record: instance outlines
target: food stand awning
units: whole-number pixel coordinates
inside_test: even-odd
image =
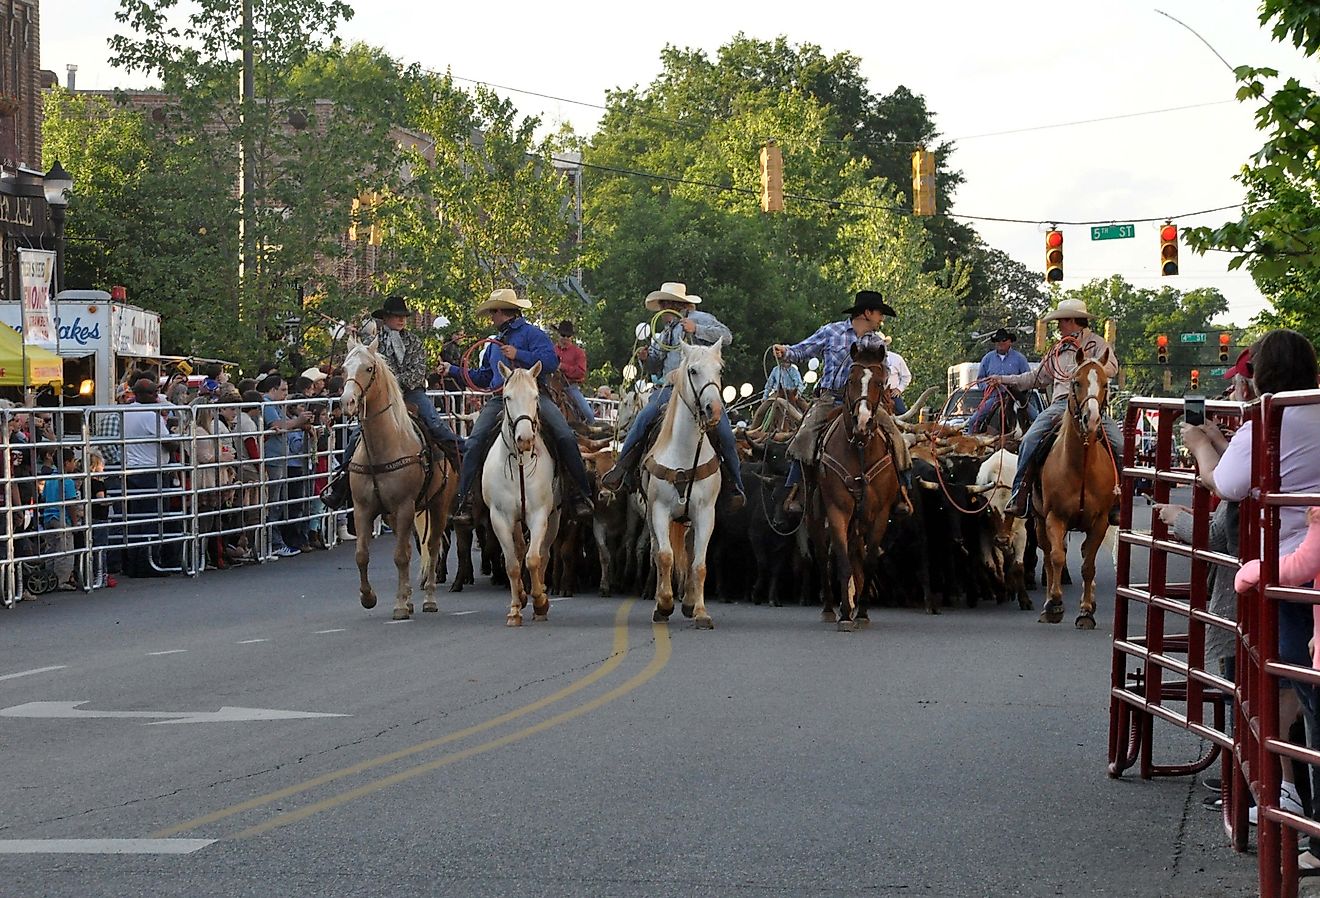
[[[23,367],[24,350],[21,335],[11,327],[0,325],[0,386],[23,386],[25,382]],[[36,346],[26,346],[26,360],[28,368],[26,383],[32,386],[41,386],[54,382],[63,383],[63,361],[58,355]]]

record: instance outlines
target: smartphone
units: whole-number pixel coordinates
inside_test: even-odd
[[[1190,425],[1198,426],[1205,423],[1205,397],[1201,395],[1186,395],[1184,399],[1184,408],[1183,421]]]

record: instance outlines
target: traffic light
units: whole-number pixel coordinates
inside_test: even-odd
[[[763,147],[760,154],[761,198],[761,210],[766,213],[784,211],[782,154],[775,141],[769,140]]]
[[[1190,373],[1190,386],[1191,390],[1195,391],[1199,389],[1199,369],[1192,369]]]
[[[912,154],[912,171],[913,187],[912,192],[913,214],[917,216],[931,216],[935,214],[935,154],[920,147]]]
[[[1219,353],[1218,358],[1221,363],[1225,363],[1229,361],[1230,352],[1231,334],[1222,332],[1219,336]]]
[[[1160,232],[1161,250],[1161,276],[1170,276],[1179,274],[1178,259],[1178,227],[1167,221],[1161,228]]]
[[[1053,229],[1046,232],[1046,270],[1045,281],[1052,283],[1060,282],[1063,278],[1063,235],[1061,231]]]
[[[1168,364],[1168,347],[1169,341],[1167,335],[1161,334],[1156,337],[1157,351],[1157,361],[1161,364]]]

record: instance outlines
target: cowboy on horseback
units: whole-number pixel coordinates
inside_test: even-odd
[[[1012,346],[1018,337],[1015,333],[1004,327],[1000,327],[988,337],[994,348],[985,354],[980,363],[977,378],[982,384],[994,375],[1013,375],[1030,373],[1030,366],[1026,358]],[[995,420],[992,416],[1004,404],[1005,410],[999,414],[1010,421],[1015,419],[1005,399],[1005,391],[993,389],[965,425],[964,430],[970,434],[979,433],[985,425]],[[1034,414],[1033,409],[1028,405],[1028,414]]]
[[[559,409],[548,396],[544,379],[559,368],[559,358],[554,344],[546,333],[525,319],[522,314],[531,308],[531,302],[510,289],[497,289],[476,308],[477,314],[487,314],[498,332],[500,346],[486,345],[480,368],[469,370],[452,364],[448,374],[461,380],[465,377],[478,388],[496,390],[504,383],[500,362],[511,368],[532,368],[539,362],[541,366],[538,382],[540,389],[538,406],[540,423],[544,425],[546,441],[577,492],[572,502],[572,514],[579,519],[589,518],[594,510],[589,497],[591,489],[576,436]],[[464,456],[460,475],[457,511],[449,520],[464,526],[471,524],[471,487],[482,469],[492,446],[499,435],[504,413],[504,398],[498,392],[492,394],[484,406],[468,438],[468,449]]]
[[[645,308],[652,312],[670,311],[674,313],[665,328],[656,334],[650,346],[642,349],[638,355],[651,370],[668,376],[682,364],[682,354],[677,349],[687,336],[700,345],[729,345],[732,341],[732,332],[713,315],[696,309],[702,298],[686,292],[685,283],[667,282],[646,297]],[[661,417],[673,393],[672,385],[653,392],[650,402],[635,418],[620,450],[617,462],[602,479],[602,489],[612,492],[617,491],[626,480],[634,477],[652,424]],[[731,511],[740,510],[746,499],[734,435],[727,414],[722,413],[715,425],[713,447],[720,457],[725,480],[732,491],[728,506]]]
[[[1090,329],[1091,316],[1083,300],[1063,299],[1055,310],[1044,316],[1043,321],[1057,321],[1061,337],[1035,372],[993,375],[986,380],[988,388],[1001,385],[1018,389],[1051,388],[1052,401],[1038,416],[1022,439],[1011,501],[1005,513],[1019,517],[1025,516],[1028,492],[1023,486],[1033,479],[1038,465],[1037,457],[1043,442],[1058,426],[1068,411],[1068,403],[1075,364],[1068,361],[1075,354],[1058,352],[1065,347],[1080,350],[1084,357],[1102,362],[1107,374],[1112,377],[1119,369],[1116,354],[1104,338]],[[1105,411],[1101,419],[1108,450],[1117,462],[1122,443],[1118,426]],[[1118,525],[1118,504],[1116,498],[1109,514],[1110,524]]]
[[[406,329],[412,313],[402,297],[395,295],[387,298],[381,308],[372,311],[372,317],[384,325],[378,350],[398,380],[403,393],[405,405],[415,409],[418,417],[431,437],[442,450],[452,466],[457,467],[463,446],[459,437],[439,416],[433,403],[426,393],[426,377],[428,368],[425,346],[417,334]],[[322,501],[329,509],[339,509],[347,503],[349,492],[348,468],[361,435],[356,427],[350,436],[338,469],[320,495]]]
[[[813,403],[803,418],[796,433],[789,444],[788,451],[793,460],[786,483],[790,488],[782,510],[792,517],[803,512],[799,495],[803,465],[815,465],[820,435],[833,416],[834,410],[842,405],[844,387],[848,382],[852,364],[852,347],[865,335],[879,331],[887,316],[899,317],[877,291],[863,290],[856,293],[854,304],[843,311],[847,318],[824,325],[805,340],[793,345],[776,344],[771,348],[777,359],[798,362],[817,357],[823,361],[823,369]],[[906,487],[910,480],[911,461],[901,433],[891,414],[880,414],[879,419],[886,433],[901,481]],[[901,495],[893,508],[897,515],[909,514],[911,510],[905,495]]]

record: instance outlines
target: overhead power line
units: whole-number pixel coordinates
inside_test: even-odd
[[[1174,214],[1142,217],[1112,217],[1100,220],[1070,220],[1062,218],[1043,218],[1031,219],[974,215],[955,213],[938,213],[948,217],[976,221],[1036,225],[1053,225],[1086,226],[1111,224],[1119,221],[1132,224],[1170,221],[1239,208],[1246,204],[1240,202],[1211,208]],[[657,173],[585,162],[554,157],[557,161],[590,169],[616,174],[746,195],[759,196],[759,190]],[[784,193],[786,199],[827,205],[836,208],[842,207],[872,209],[910,214],[910,210],[898,205],[826,198],[802,194]]]

